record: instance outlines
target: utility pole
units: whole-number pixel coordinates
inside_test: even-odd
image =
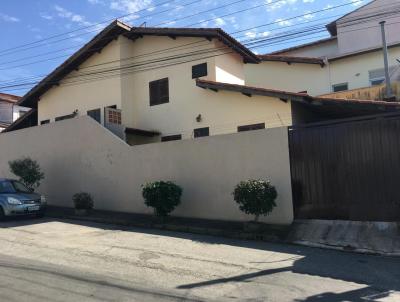
[[[386,21],[382,21],[379,23],[381,26],[382,39],[384,58],[385,75],[386,89],[386,98],[388,99],[392,99],[393,95],[392,94],[390,78],[389,72],[388,55],[388,51],[386,39],[385,29],[385,25]]]

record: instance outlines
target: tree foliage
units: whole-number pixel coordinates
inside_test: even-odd
[[[142,195],[145,201],[145,204],[149,207],[153,207],[157,216],[164,217],[168,216],[181,202],[182,188],[172,182],[168,181],[167,182],[161,181],[154,182],[148,183],[142,186]]]
[[[276,205],[275,201],[277,197],[277,192],[274,186],[271,185],[269,181],[259,180],[247,180],[239,183],[235,188],[233,193],[234,199],[239,205],[240,210],[248,214],[255,215],[255,221],[258,221],[260,215],[266,215],[270,214]]]
[[[27,156],[26,158],[19,159],[9,162],[10,171],[18,177],[21,182],[25,184],[28,188],[34,189],[40,186],[40,182],[44,179],[44,174],[41,169],[38,163]]]

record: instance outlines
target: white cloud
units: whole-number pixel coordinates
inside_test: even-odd
[[[43,12],[39,14],[41,18],[45,19],[46,20],[52,20],[53,18],[54,17],[46,13],[44,13]]]
[[[350,0],[350,2],[351,2],[353,6],[358,6],[362,5],[364,1],[362,0]]]
[[[282,8],[286,6],[295,4],[298,1],[296,0],[283,0],[279,1],[271,0],[266,0],[267,7],[267,11],[271,11]]]
[[[276,19],[276,21],[274,22],[278,23],[279,26],[289,26],[293,23],[291,21],[282,19]]]
[[[19,18],[12,16],[2,13],[0,13],[0,20],[6,22],[19,22],[20,20]]]
[[[216,18],[215,20],[215,24],[218,26],[222,26],[226,24],[227,23],[223,20],[225,19],[220,18]]]
[[[58,5],[55,5],[54,7],[57,12],[57,14],[59,17],[67,19],[82,26],[88,26],[92,25],[92,23],[86,20],[84,16],[77,14],[74,13]]]
[[[112,0],[110,4],[110,8],[114,10],[122,11],[128,13],[134,13],[146,8],[150,5],[152,4],[152,0]]]

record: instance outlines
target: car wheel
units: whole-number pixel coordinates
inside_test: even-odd
[[[5,215],[3,208],[0,206],[0,221],[4,221],[6,216]]]

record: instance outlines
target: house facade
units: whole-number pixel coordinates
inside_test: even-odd
[[[346,89],[365,86],[365,76],[383,65],[382,53],[379,49],[348,54],[339,52],[338,36],[268,55],[257,55],[220,29],[188,28],[152,28],[132,27],[115,20],[82,48],[40,82],[20,100],[19,104],[32,108],[30,121],[23,120],[11,125],[10,131],[30,125],[44,125],[87,114],[118,136],[133,145],[164,141],[198,138],[206,136],[285,126],[328,119],[355,116],[400,109],[398,102],[378,102],[321,96],[330,92],[332,87],[349,83]],[[391,47],[391,63],[395,59],[400,48]],[[333,32],[331,24],[327,28]]]
[[[385,21],[386,40],[388,44],[389,66],[392,82],[400,82],[400,33],[399,29],[400,15],[400,0],[375,0],[360,8],[327,25],[331,37],[314,42],[285,49],[261,56],[263,62],[257,66],[246,65],[245,70],[247,83],[253,85],[261,87],[274,87],[278,89],[286,89],[292,91],[306,91],[312,95],[322,95],[334,92],[364,88],[382,84],[385,80],[384,73],[381,29],[380,22]],[[282,82],[282,78],[288,79]]]
[[[29,108],[22,107],[17,105],[17,103],[21,98],[18,96],[12,95],[10,94],[0,93],[0,133],[15,121],[21,117],[27,112],[29,111]]]

